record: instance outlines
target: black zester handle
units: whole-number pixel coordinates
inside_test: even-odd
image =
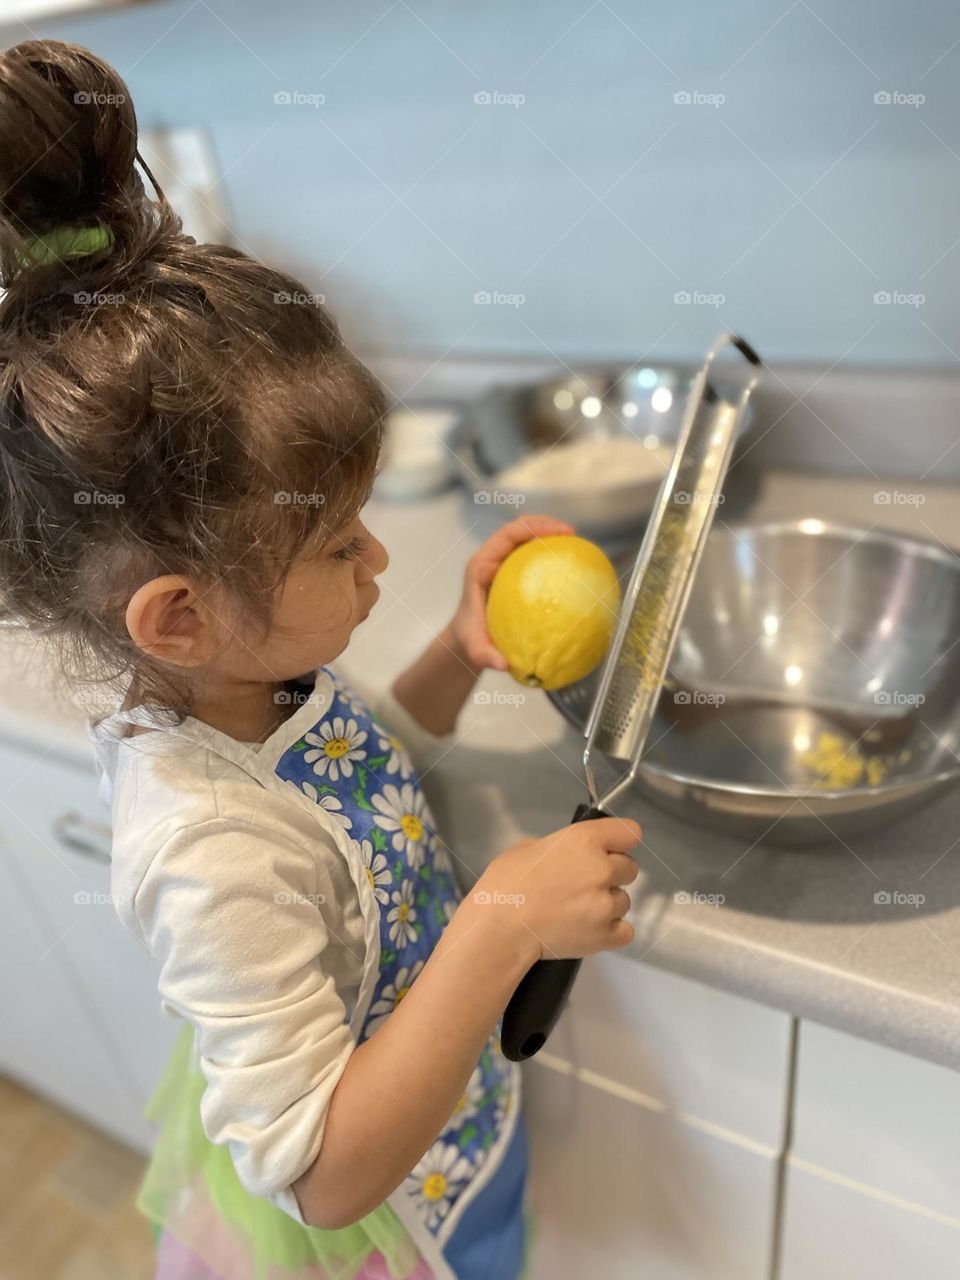
[[[519,1062],[531,1058],[542,1048],[560,1016],[581,964],[580,958],[536,961],[518,985],[505,1010],[501,1030],[501,1047],[507,1059]],[[584,803],[577,807],[572,823],[611,816],[603,810]]]

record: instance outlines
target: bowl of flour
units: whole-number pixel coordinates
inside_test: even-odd
[[[673,455],[673,446],[653,437],[646,441],[627,434],[613,435],[596,434],[561,441],[535,450],[495,475],[493,482],[499,493],[520,499],[515,506],[567,520],[575,509],[578,526],[598,528],[626,527],[646,517],[653,505]]]
[[[503,519],[526,512],[551,515],[571,523],[586,536],[613,541],[643,530],[673,456],[697,366],[665,364],[562,370],[560,374],[529,383],[496,383],[467,405],[446,441],[462,482],[476,505],[488,504],[491,516]],[[751,414],[749,404],[739,434],[744,435]]]

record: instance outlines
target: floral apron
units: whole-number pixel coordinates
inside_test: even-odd
[[[280,757],[275,773],[322,807],[347,831],[379,911],[379,954],[370,1000],[359,1031],[358,1044],[376,1032],[410,988],[432,952],[462,896],[405,747],[372,718],[367,708],[333,671],[323,667],[334,683],[334,699],[325,717]],[[460,1280],[511,1280],[520,1274],[524,1245],[523,1200],[527,1156],[525,1130],[519,1112],[520,1070],[501,1053],[498,1023],[448,1124],[389,1202],[438,1276],[451,1275]]]
[[[222,735],[215,735],[221,750],[265,786],[320,808],[347,862],[360,903],[365,925],[365,967],[349,1027],[359,1045],[385,1022],[421,972],[462,896],[406,749],[331,669],[318,669],[332,682],[332,697],[315,722],[273,761]],[[520,1107],[520,1071],[501,1054],[498,1022],[447,1125],[402,1185],[385,1201],[421,1259],[401,1273],[410,1280],[516,1280],[523,1275],[527,1244],[524,1195],[527,1164],[527,1139]],[[184,1245],[218,1230],[200,1215],[191,1226],[188,1207],[174,1216],[151,1211],[142,1191],[140,1204],[166,1234],[161,1237],[159,1276],[219,1276],[219,1271],[202,1271]],[[247,1220],[255,1238],[258,1213],[279,1226],[286,1237],[300,1229],[316,1240],[316,1228],[301,1228],[274,1206],[251,1201],[239,1188],[231,1167],[223,1172],[243,1200],[234,1218]],[[311,681],[291,687],[290,699],[319,706]],[[390,1275],[378,1254],[356,1280]],[[211,736],[196,724],[184,734],[211,746]],[[319,1269],[293,1266],[282,1275],[314,1276]],[[173,1085],[184,1107],[186,1094],[182,1078]],[[227,1158],[222,1149],[208,1147],[209,1157]],[[202,1081],[194,1074],[194,1087],[202,1091]]]

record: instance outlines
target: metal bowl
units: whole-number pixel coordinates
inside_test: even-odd
[[[887,822],[926,803],[960,779],[960,561],[937,544],[885,532],[856,530],[811,519],[787,523],[715,528],[708,538],[635,785],[666,809],[708,826],[779,844],[806,844],[836,839]],[[598,672],[548,696],[572,724],[584,727]],[[860,780],[841,777],[853,760],[863,764]],[[828,749],[835,739],[846,753],[835,768]],[[618,567],[628,574],[631,562],[624,557]]]
[[[652,449],[662,445],[672,448],[678,437],[687,397],[698,367],[675,365],[640,365],[626,368],[573,371],[564,377],[527,385],[495,387],[466,408],[448,442],[465,485],[482,501],[498,502],[506,516],[515,514],[517,505],[572,522],[587,537],[636,531],[646,520],[654,504],[662,477],[621,476],[615,484],[599,485],[594,477],[585,477],[577,489],[510,490],[520,500],[512,502],[497,477],[533,452],[593,436],[627,436],[642,441]],[[740,434],[748,428],[751,407],[748,403]],[[725,391],[721,367],[717,384]]]

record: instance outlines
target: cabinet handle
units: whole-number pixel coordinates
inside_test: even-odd
[[[57,817],[53,824],[53,831],[57,839],[68,848],[97,862],[109,865],[111,861],[112,830],[107,824],[95,822],[74,811],[70,811]]]

